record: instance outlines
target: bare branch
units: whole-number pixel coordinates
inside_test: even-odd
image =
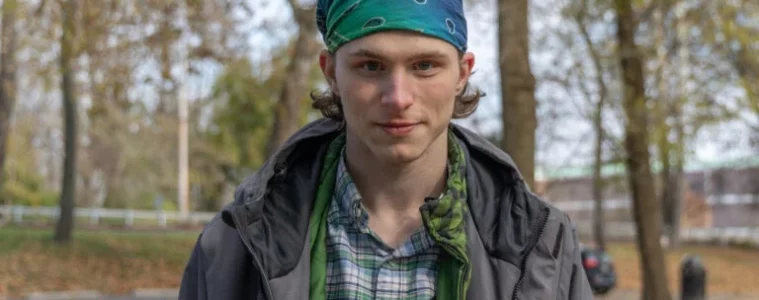
[[[35,17],[40,17],[42,14],[46,5],[47,1],[48,0],[41,0],[39,6],[36,8],[34,13]]]

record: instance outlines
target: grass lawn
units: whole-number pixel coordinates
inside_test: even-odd
[[[679,295],[680,285],[680,261],[686,253],[698,255],[707,268],[707,292],[725,293],[754,294],[759,293],[759,250],[754,249],[734,248],[719,246],[693,245],[682,245],[679,250],[666,250],[666,260],[670,285],[670,292],[674,295]],[[637,251],[637,246],[633,243],[617,243],[610,245],[609,251],[614,261],[619,278],[617,288],[638,290],[641,286],[640,279],[639,259]]]
[[[160,232],[76,231],[73,242],[67,246],[60,246],[52,242],[53,229],[30,229],[6,227],[0,229],[0,296],[17,297],[32,291],[42,291],[88,289],[98,290],[106,293],[121,294],[129,293],[132,289],[141,287],[156,288],[173,288],[178,286],[183,270],[199,232],[176,233]]]

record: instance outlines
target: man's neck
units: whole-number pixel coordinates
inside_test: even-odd
[[[390,164],[375,158],[370,151],[348,136],[346,152],[346,162],[348,170],[362,198],[362,203],[369,215],[369,228],[391,247],[396,248],[423,224],[419,209],[424,203],[426,197],[438,197],[445,189],[448,146],[447,130],[429,146],[427,151],[420,157],[412,162],[401,164]]]
[[[432,144],[424,154],[414,161],[401,164],[390,164],[374,158],[372,153],[360,145],[358,145],[359,141],[352,141],[348,137],[346,153],[346,161],[348,169],[362,197],[364,206],[373,214],[378,214],[382,215],[387,213],[398,214],[418,213],[419,207],[423,204],[426,197],[436,197],[442,193],[445,187],[448,146],[447,131],[444,131]]]

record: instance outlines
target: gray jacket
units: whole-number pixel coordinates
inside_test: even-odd
[[[238,187],[234,201],[225,207],[202,231],[183,275],[179,299],[264,299],[273,300],[308,299],[310,262],[308,239],[308,223],[322,162],[328,143],[339,131],[337,123],[326,118],[309,124],[291,137],[263,167]],[[466,299],[487,300],[518,299],[566,299],[577,300],[593,298],[581,261],[577,236],[567,215],[531,193],[511,159],[503,152],[478,135],[456,125],[451,126],[467,156],[467,178],[469,214],[467,221],[468,248],[472,269],[472,278]]]

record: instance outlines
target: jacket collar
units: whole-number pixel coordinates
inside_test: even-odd
[[[229,226],[236,227],[248,240],[253,255],[258,256],[267,278],[275,278],[286,274],[296,266],[307,241],[309,217],[313,207],[319,174],[329,142],[340,133],[341,127],[338,122],[325,118],[310,123],[290,137],[280,149],[254,174],[245,179],[235,192],[235,199],[222,211],[222,218]],[[508,155],[477,134],[453,123],[451,128],[465,152],[468,161],[467,168],[468,201],[473,219],[485,247],[492,256],[517,264],[526,253],[531,239],[535,239],[533,232],[542,214],[544,204],[530,202],[529,191],[513,161]]]

